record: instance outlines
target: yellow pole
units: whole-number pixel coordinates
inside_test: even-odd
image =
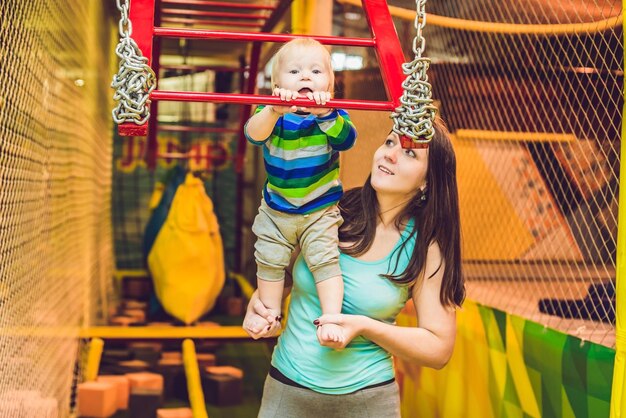
[[[436,15],[428,13],[427,18],[429,27],[443,27],[457,30],[488,33],[513,34],[529,34],[553,36],[557,35],[578,34],[588,35],[590,33],[606,31],[623,24],[623,17],[621,14],[598,21],[581,23],[567,24],[516,24],[469,20]],[[414,9],[407,9],[394,6],[389,6],[389,10],[391,15],[405,20],[414,21],[416,13]],[[341,3],[360,6],[362,0],[337,0]]]
[[[292,30],[294,34],[325,36],[332,36],[332,8],[333,4],[332,0],[294,0],[291,7],[291,12]]]
[[[332,25],[333,13],[332,15],[333,4],[333,0],[308,0],[311,5],[307,11],[310,21],[309,23],[308,34],[320,36],[332,36]]]
[[[465,140],[484,140],[507,141],[538,142],[573,142],[577,140],[576,136],[573,134],[563,133],[531,132],[505,131],[480,130],[472,129],[457,129],[454,133],[456,139]]]
[[[104,341],[99,338],[93,338],[90,342],[86,366],[85,369],[85,381],[94,381],[97,379],[101,357],[103,351]]]
[[[620,188],[618,210],[618,224],[616,266],[616,350],[613,379],[610,413],[611,418],[621,418],[622,407],[626,407],[626,398],[623,394],[624,386],[624,379],[626,372],[626,338],[624,324],[626,320],[626,278],[626,160],[626,102],[625,100],[622,116],[622,125],[620,159]],[[622,9],[626,8],[626,0],[623,0]],[[626,67],[626,54],[623,62]],[[623,41],[626,45],[626,33]],[[626,90],[622,93],[626,97]],[[626,23],[626,17],[623,22]]]
[[[292,32],[295,34],[306,34],[308,27],[307,20],[306,16],[307,0],[293,0],[291,7],[291,20]]]
[[[204,396],[202,389],[201,381],[195,349],[195,345],[191,339],[185,339],[183,342],[183,361],[187,383],[190,405],[192,410],[193,418],[208,418]]]
[[[231,272],[230,275],[231,278],[236,281],[246,299],[250,300],[255,289],[253,287],[243,275],[236,273]]]

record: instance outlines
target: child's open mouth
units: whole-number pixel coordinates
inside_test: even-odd
[[[300,93],[298,94],[306,95],[306,93],[312,93],[312,90],[308,88],[303,88],[298,91]]]

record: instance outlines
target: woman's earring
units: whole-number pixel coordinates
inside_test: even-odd
[[[427,197],[426,192],[426,190],[422,189],[421,192],[420,201],[426,201]]]

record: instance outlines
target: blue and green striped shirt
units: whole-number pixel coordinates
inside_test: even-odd
[[[343,191],[339,176],[339,151],[350,149],[356,141],[356,130],[345,110],[338,109],[332,111],[329,115],[322,117],[311,115],[305,117],[290,113],[283,115],[278,120],[271,135],[265,141],[256,141],[249,137],[245,129],[246,137],[250,143],[263,146],[265,167],[268,177],[264,187],[264,199],[271,208],[285,213],[302,214],[311,213],[337,203],[342,195]],[[255,113],[262,110],[264,106],[259,106]]]

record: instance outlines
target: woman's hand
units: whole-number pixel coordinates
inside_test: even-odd
[[[367,319],[366,317],[360,315],[338,314],[324,314],[315,321],[314,320],[314,325],[318,326],[317,331],[321,346],[324,346],[336,349],[343,349],[356,337],[361,334],[364,324]],[[332,341],[321,339],[321,326],[327,324],[335,324],[342,328],[343,332],[343,339],[340,341]]]
[[[254,339],[266,338],[273,337],[279,334],[281,329],[280,317],[274,317],[271,313],[263,304],[255,293],[249,302],[242,326],[245,331]]]

